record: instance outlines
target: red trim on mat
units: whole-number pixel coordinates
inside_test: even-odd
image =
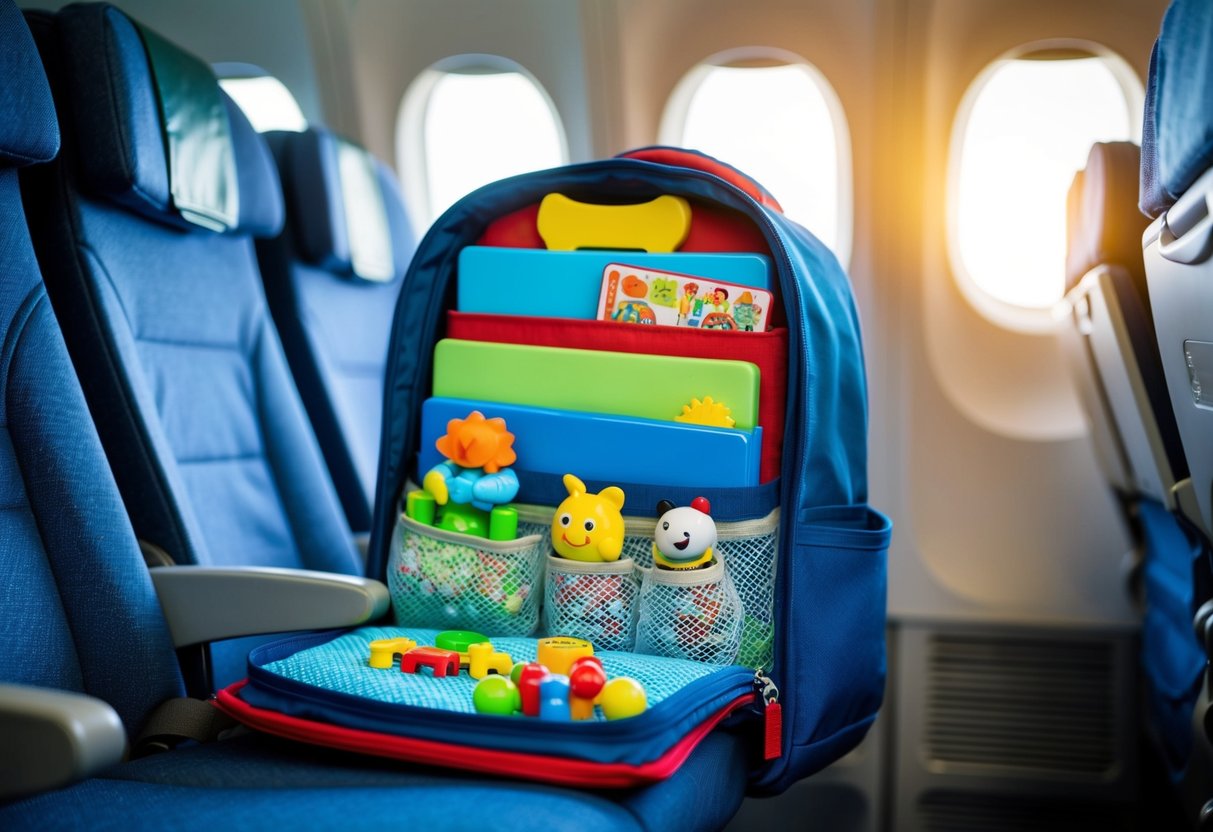
[[[219,691],[214,702],[216,707],[249,727],[293,740],[371,755],[505,776],[520,777],[559,785],[600,788],[621,788],[655,782],[669,777],[678,769],[701,740],[730,713],[753,700],[753,694],[744,694],[722,708],[694,728],[658,759],[639,765],[594,762],[547,755],[486,749],[349,728],[287,715],[255,707],[245,702],[237,695],[248,681],[242,680]]]

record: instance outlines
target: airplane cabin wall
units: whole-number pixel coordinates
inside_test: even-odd
[[[901,162],[921,174],[899,201],[917,218],[918,239],[902,235],[884,273],[913,275],[881,284],[897,294],[903,336],[893,357],[901,383],[898,433],[904,461],[897,493],[897,527],[891,559],[891,612],[897,616],[975,616],[1013,621],[1126,622],[1133,620],[1118,564],[1129,545],[1096,465],[1055,335],[1014,332],[989,321],[962,295],[947,255],[946,192],[953,123],[968,86],[986,66],[1020,45],[1062,38],[1101,44],[1122,57],[1144,79],[1150,49],[1165,3],[1086,1],[1068,3],[937,0],[918,4],[908,17],[904,71],[896,74],[904,91],[899,134],[921,137],[918,151]],[[1007,246],[1020,244],[1013,229],[1007,230]]]
[[[330,70],[327,64],[319,73],[309,25],[299,0],[207,0],[203,2],[169,2],[165,0],[112,0],[112,4],[139,22],[159,32],[210,63],[237,62],[255,65],[281,80],[294,95],[305,118],[310,122],[324,123],[325,112],[317,80]],[[67,4],[66,0],[18,0],[21,8],[55,10]]]
[[[383,159],[395,164],[397,114],[408,87],[423,71],[442,59],[469,54],[488,54],[512,60],[525,68],[549,94],[563,124],[571,160],[587,160],[593,155],[582,39],[583,4],[556,0],[515,0],[509,3],[487,3],[470,0],[401,3],[388,0],[363,0],[344,3],[354,87],[347,92],[358,99],[361,122],[355,137]]]

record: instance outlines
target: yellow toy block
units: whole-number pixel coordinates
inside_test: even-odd
[[[628,205],[597,205],[579,202],[558,193],[550,193],[541,201],[537,221],[537,229],[549,250],[568,251],[579,249],[630,249],[651,252],[673,252],[684,242],[690,230],[691,208],[686,199],[670,195],[663,195],[647,203]]]
[[[591,643],[583,639],[565,636],[558,636],[540,639],[537,643],[537,661],[554,674],[567,675],[573,662],[580,658],[594,655],[594,649]]]
[[[417,646],[415,641],[405,637],[388,639],[381,639],[370,642],[370,652],[369,665],[374,668],[383,669],[390,669],[393,665],[394,655],[403,654]]]
[[[469,645],[467,650],[470,661],[468,671],[470,676],[475,679],[483,679],[492,671],[504,676],[509,676],[513,666],[513,661],[509,654],[494,651],[492,644],[488,642]]]

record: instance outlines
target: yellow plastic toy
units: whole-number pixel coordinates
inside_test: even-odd
[[[565,636],[559,636],[540,639],[537,643],[537,655],[536,660],[552,673],[562,675],[568,675],[571,665],[580,658],[594,656],[594,649],[591,643],[583,639]]]
[[[646,203],[630,205],[597,205],[579,202],[558,193],[550,193],[541,201],[537,219],[537,229],[549,250],[569,251],[579,249],[637,249],[649,252],[673,252],[685,241],[691,226],[691,208],[686,199],[666,194]]]
[[[406,653],[417,646],[414,640],[404,637],[382,639],[371,641],[369,645],[370,651],[369,666],[378,669],[389,669],[393,666],[394,656]]]
[[[567,559],[584,562],[618,561],[622,551],[624,536],[624,524],[621,512],[625,498],[624,492],[616,486],[607,487],[597,494],[589,494],[584,483],[573,474],[565,474],[563,481],[569,495],[557,508],[551,526],[551,540],[557,553]]]
[[[627,677],[617,677],[607,682],[599,697],[598,702],[606,719],[613,720],[636,716],[647,710],[647,695],[642,685],[634,679]]]
[[[487,677],[491,671],[509,678],[514,663],[510,655],[505,653],[496,652],[489,641],[475,644],[468,645],[467,652],[469,659],[468,672],[471,677],[478,680]]]
[[[737,424],[731,415],[731,410],[723,403],[714,401],[711,396],[705,396],[702,401],[697,398],[692,398],[691,404],[683,406],[681,415],[675,416],[674,421],[678,422],[708,426],[732,428]]]

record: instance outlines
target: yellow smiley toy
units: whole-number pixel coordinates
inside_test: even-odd
[[[625,500],[624,492],[616,486],[607,487],[597,494],[589,494],[583,482],[572,474],[565,474],[563,481],[569,495],[557,508],[550,528],[553,546],[558,554],[567,559],[585,562],[617,561],[622,553],[624,534],[624,524],[621,512]]]

